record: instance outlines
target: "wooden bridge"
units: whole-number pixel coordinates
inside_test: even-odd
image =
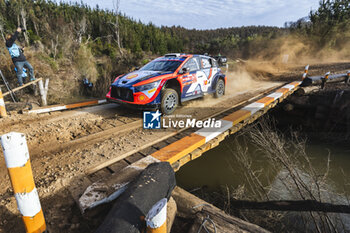
[[[175,171],[179,169],[187,163],[199,157],[205,152],[215,147],[229,135],[237,132],[245,126],[253,122],[263,115],[297,90],[300,86],[301,82],[290,82],[272,90],[268,90],[252,99],[247,100],[240,104],[224,110],[214,115],[221,123],[221,128],[203,128],[194,132],[190,128],[179,132],[170,132],[168,136],[164,138],[160,138],[158,142],[153,143],[152,146],[146,145],[122,157],[105,162],[89,170],[86,177],[85,187],[72,188],[71,191],[80,208],[83,213],[103,203],[108,202],[118,197],[125,189],[128,183],[150,164],[156,162],[165,161],[170,163]]]

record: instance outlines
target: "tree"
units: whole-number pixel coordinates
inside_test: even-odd
[[[113,0],[113,5],[115,12],[115,21],[114,25],[115,29],[116,40],[119,50],[120,53],[123,54],[121,47],[120,39],[120,35],[119,18],[119,10],[120,0]]]

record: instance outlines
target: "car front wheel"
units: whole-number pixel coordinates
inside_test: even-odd
[[[214,95],[217,99],[218,98],[222,97],[225,93],[225,84],[223,80],[221,79],[219,79],[216,84],[215,89],[215,91]]]
[[[179,100],[178,93],[173,89],[169,88],[162,90],[161,103],[161,110],[163,114],[168,115],[174,112],[176,108],[178,105]]]

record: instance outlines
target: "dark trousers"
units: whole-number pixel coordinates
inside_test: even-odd
[[[14,63],[14,64],[16,68],[17,69],[16,74],[18,81],[19,85],[22,86],[23,84],[23,76],[22,78],[23,72],[23,67],[24,67],[28,70],[29,76],[31,81],[35,80],[33,66],[32,68],[31,64],[27,61],[20,62],[18,61]]]

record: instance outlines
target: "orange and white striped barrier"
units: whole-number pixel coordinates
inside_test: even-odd
[[[330,72],[327,72],[324,77],[325,80],[328,80],[329,78]]]
[[[46,108],[42,108],[26,111],[26,113],[31,113],[38,114],[51,112],[56,111],[60,111],[65,110],[78,108],[83,107],[96,105],[103,104],[107,102],[105,99],[101,99],[103,100],[95,100],[82,102],[78,103],[63,105],[57,105],[50,107]]]
[[[0,137],[1,146],[2,146],[6,164],[10,178],[17,203],[17,206],[21,214],[27,233],[41,233],[46,231],[46,225],[37,190],[35,186],[29,155],[28,147],[26,142],[25,135],[21,133],[11,132]]]
[[[259,111],[263,109],[282,97],[286,97],[288,93],[295,90],[302,82],[297,81],[285,85],[280,88],[274,92],[236,111],[221,119],[221,128],[203,128],[195,132],[190,135],[183,138],[151,154],[153,157],[161,161],[166,161],[172,164],[179,160],[196,149],[213,139],[226,131],[239,123],[249,118]]]
[[[0,117],[5,117],[7,116],[6,107],[5,109],[5,104],[3,96],[1,89],[0,90]]]
[[[307,76],[309,68],[309,66],[308,64],[305,68],[304,73],[302,79],[303,81]]]
[[[324,89],[325,85],[329,78],[330,72],[328,72],[323,76],[325,77],[321,78],[322,82],[321,85],[321,89]]]
[[[148,213],[145,219],[147,228],[146,232],[149,233],[166,233],[167,231],[166,223],[167,217],[167,199],[163,198],[152,207]]]

